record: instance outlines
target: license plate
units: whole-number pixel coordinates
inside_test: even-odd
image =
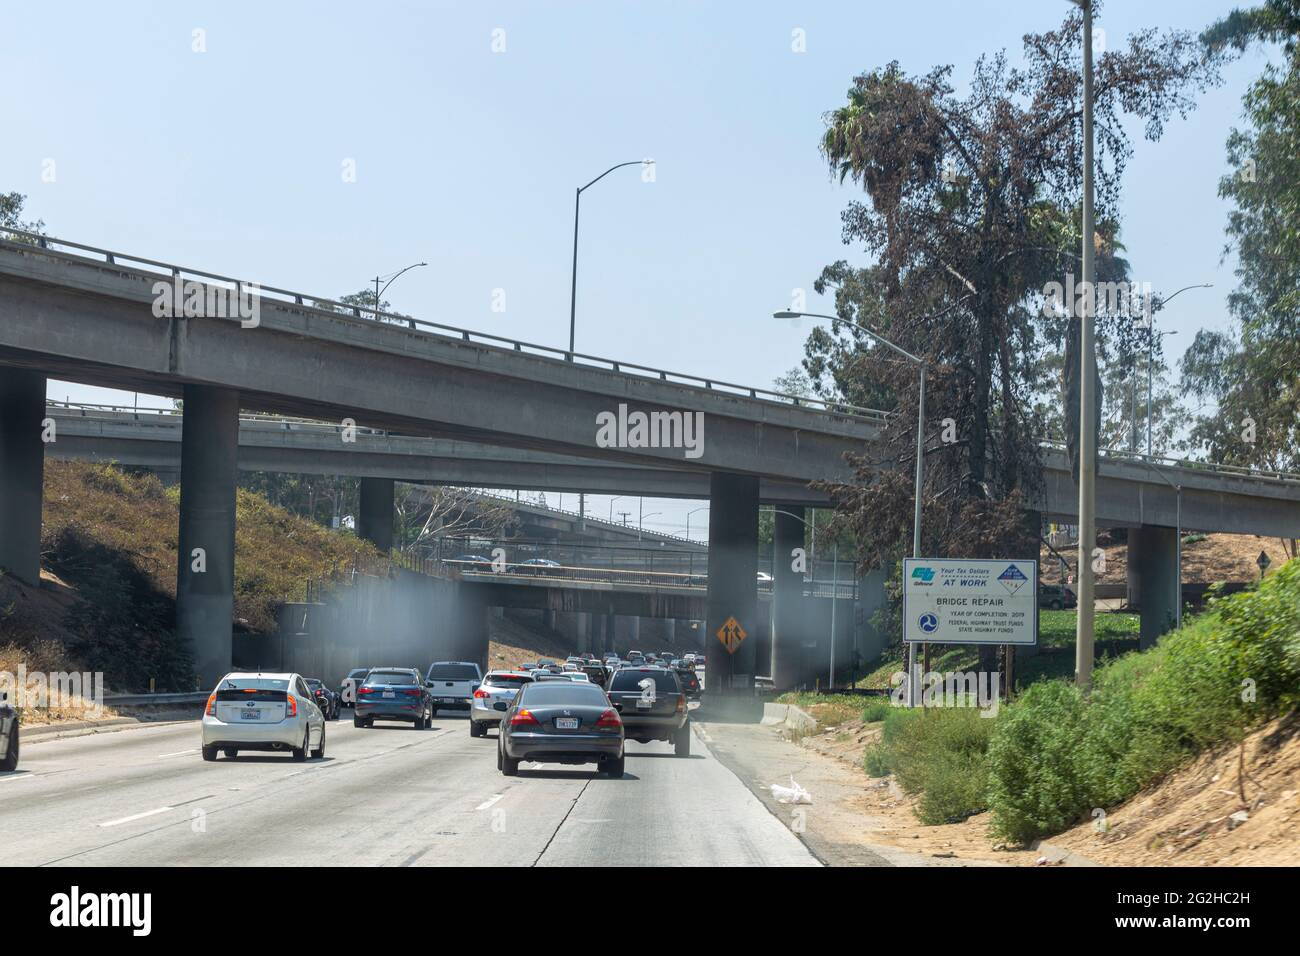
[[[579,719],[574,717],[560,717],[555,719],[555,725],[557,729],[573,730],[578,728],[579,724]]]
[[[385,699],[395,699],[395,692],[391,691],[384,691],[381,696]]]
[[[243,710],[240,712],[241,720],[260,720],[261,714],[261,710]]]
[[[447,697],[442,698],[438,698],[440,703],[446,703],[450,704],[459,702],[457,698]]]
[[[638,699],[636,702],[636,708],[639,710],[650,710],[653,705],[652,701],[644,699]]]

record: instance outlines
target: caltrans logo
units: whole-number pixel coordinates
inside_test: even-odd
[[[936,572],[933,568],[921,566],[913,569],[911,575],[912,580],[922,583],[929,583],[933,581]]]

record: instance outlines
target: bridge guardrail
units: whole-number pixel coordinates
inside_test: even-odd
[[[879,424],[888,422],[894,413],[837,402],[801,396],[586,354],[384,311],[345,304],[332,299],[250,282],[232,277],[8,227],[0,227],[0,233],[16,238],[0,240],[7,244],[29,247],[34,245],[54,255],[70,259],[87,259],[91,257],[63,251],[55,246],[103,258],[103,263],[132,269],[173,279],[191,278],[218,283],[240,293],[243,286],[253,286],[259,298],[268,298],[298,307],[366,321],[381,321],[444,338],[455,338],[465,342],[579,364],[637,378],[647,378],[698,389],[722,392],[774,404],[803,407]]]

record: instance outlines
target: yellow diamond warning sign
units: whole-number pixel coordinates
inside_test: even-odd
[[[730,616],[718,631],[716,635],[729,654],[734,654],[747,636],[746,632],[734,616]]]

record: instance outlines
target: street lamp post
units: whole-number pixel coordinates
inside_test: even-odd
[[[382,295],[393,282],[404,273],[415,268],[427,266],[427,262],[419,262],[408,266],[392,274],[388,277],[381,290],[380,283],[385,278],[381,276],[376,276],[374,280],[375,284],[375,301],[374,306],[375,320],[380,322],[380,304],[382,300]]]
[[[923,360],[867,328],[837,316],[791,311],[774,312],[774,317],[780,319],[814,318],[845,324],[866,335],[871,339],[889,348],[918,367],[919,379],[914,500],[914,511],[913,558],[921,557],[921,538],[922,494],[924,475],[924,445],[926,368]],[[909,698],[913,698],[918,688],[912,686],[915,682],[911,679],[915,655],[913,648],[909,647],[907,664]]]
[[[1154,314],[1159,311],[1170,301],[1181,293],[1193,289],[1214,287],[1211,283],[1187,285],[1166,297],[1155,297],[1150,306],[1151,314],[1150,321],[1147,327],[1148,347],[1146,424],[1147,438],[1147,458],[1152,457],[1152,403],[1153,399],[1152,390],[1154,351],[1154,341],[1160,337],[1177,334],[1177,330],[1156,333]]]
[[[690,540],[690,516],[701,511],[708,511],[710,506],[703,506],[689,511],[686,513],[686,537]]]
[[[641,160],[616,164],[583,186],[575,188],[575,210],[571,287],[571,305],[569,351],[568,360],[572,361],[575,345],[576,315],[576,283],[580,201],[582,193],[613,171],[627,166],[638,165],[644,166],[653,164],[655,160]]]

